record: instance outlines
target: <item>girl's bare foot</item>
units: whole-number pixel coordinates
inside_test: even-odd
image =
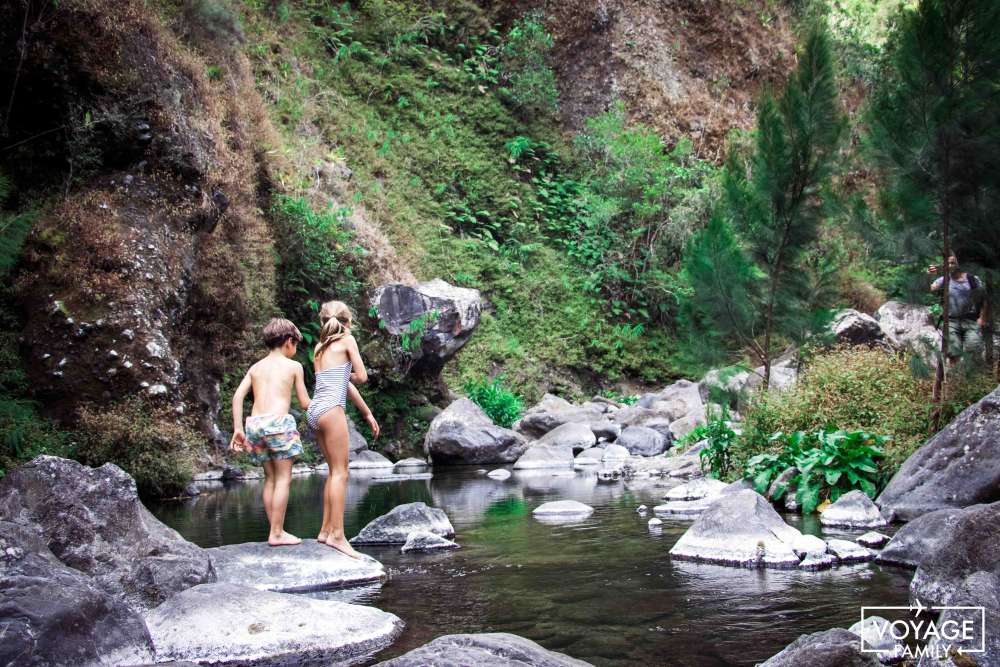
[[[287,532],[283,531],[279,536],[270,536],[267,543],[271,546],[277,546],[296,545],[301,543],[301,539]]]
[[[318,542],[324,543],[327,541],[328,537],[328,533],[326,532],[320,532],[316,538]]]
[[[352,558],[357,559],[361,559],[361,554],[355,550],[344,537],[336,538],[329,537],[325,542],[326,545],[331,547]]]

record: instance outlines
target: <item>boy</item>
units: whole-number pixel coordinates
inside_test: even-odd
[[[302,454],[302,446],[294,417],[289,414],[292,386],[303,409],[308,408],[310,401],[305,385],[302,364],[292,360],[303,337],[294,324],[286,319],[274,318],[263,329],[263,341],[270,351],[267,356],[250,367],[233,396],[232,408],[234,428],[230,449],[243,451],[250,450],[254,462],[263,465],[265,474],[263,497],[266,514],[270,523],[269,545],[276,546],[300,544],[300,539],[284,531],[283,525],[287,505],[293,460]],[[247,393],[253,389],[253,406],[251,415],[246,421],[246,433],[242,425],[243,404]]]

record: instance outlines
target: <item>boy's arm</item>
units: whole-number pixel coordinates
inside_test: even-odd
[[[304,409],[308,409],[311,400],[304,382],[304,371],[302,365],[296,361],[295,389],[299,404]]]
[[[246,438],[243,428],[243,403],[252,386],[250,374],[248,371],[234,393],[232,401],[233,429],[233,436],[230,443],[230,449],[238,451],[246,449]]]
[[[359,411],[368,424],[372,431],[373,435],[373,439],[377,439],[380,432],[380,428],[371,411],[358,390],[352,383],[348,383],[348,387],[347,394],[349,399]]]
[[[361,357],[357,342],[353,335],[347,336],[347,350],[350,361],[352,365],[352,372],[350,378],[351,382],[362,384],[366,383],[368,379],[368,375]]]

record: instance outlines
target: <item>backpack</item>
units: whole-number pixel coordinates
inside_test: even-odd
[[[967,279],[976,305],[976,311],[970,315],[969,313],[961,315],[950,313],[950,319],[964,319],[975,318],[982,301],[982,295],[977,298],[975,293],[979,291],[981,284],[978,278],[972,273],[966,272]],[[943,316],[939,315],[936,319],[936,328],[940,329],[943,324]]]

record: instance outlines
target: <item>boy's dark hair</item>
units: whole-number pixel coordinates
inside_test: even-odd
[[[272,318],[265,326],[263,330],[263,339],[264,343],[268,349],[275,349],[284,345],[285,341],[291,339],[296,341],[296,343],[301,343],[303,339],[302,335],[298,329],[291,321],[281,318]]]

